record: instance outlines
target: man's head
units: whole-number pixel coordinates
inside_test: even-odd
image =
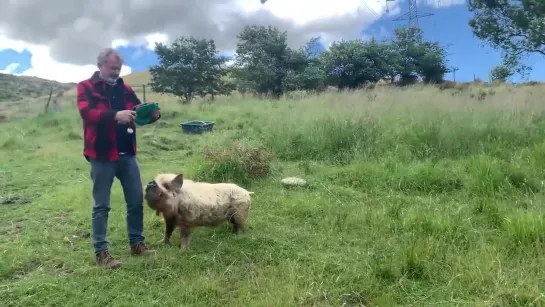
[[[123,58],[115,49],[111,48],[106,48],[100,52],[97,58],[97,65],[99,69],[101,76],[105,80],[110,83],[114,83],[119,77],[122,65],[123,65]]]

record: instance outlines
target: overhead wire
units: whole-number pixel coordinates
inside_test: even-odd
[[[380,19],[383,17],[381,16],[372,8],[368,5],[366,0],[362,0],[363,5],[372,13],[378,18]]]

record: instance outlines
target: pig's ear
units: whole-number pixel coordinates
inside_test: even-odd
[[[169,186],[169,189],[173,191],[177,191],[182,187],[183,183],[183,174],[180,173],[173,179]]]

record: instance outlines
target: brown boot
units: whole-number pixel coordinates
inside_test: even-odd
[[[149,255],[152,250],[150,250],[146,247],[145,243],[141,242],[139,243],[137,243],[131,246],[131,254],[137,256],[145,256]]]
[[[118,260],[111,256],[111,255],[108,250],[105,250],[100,252],[100,253],[96,255],[96,264],[102,267],[112,269],[121,267],[122,262]]]

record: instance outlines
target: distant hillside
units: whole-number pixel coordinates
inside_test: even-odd
[[[138,72],[135,72],[128,75],[122,77],[126,83],[134,87],[137,87],[145,84],[146,86],[151,80],[151,76],[149,71],[142,71]]]
[[[145,84],[146,86],[151,80],[151,76],[150,72],[146,70],[147,71],[141,71],[132,73],[123,77],[123,78],[125,82],[133,87],[138,87]],[[232,77],[226,76],[224,78],[225,81],[232,81]]]
[[[134,72],[130,74],[123,76],[122,77],[125,83],[129,84],[137,92],[142,92],[142,85],[146,85],[147,91],[149,93],[151,92],[151,88],[147,85],[151,80],[151,76],[149,70]],[[70,91],[66,91],[65,97],[75,95],[75,87]],[[225,77],[224,80],[232,80],[228,77]]]
[[[62,90],[69,90],[76,87],[76,83],[61,83],[56,81],[43,79],[35,77],[21,76],[17,76],[6,74],[0,74],[0,102],[9,101],[13,102],[28,98],[35,98],[49,94],[52,87],[54,94]]]

